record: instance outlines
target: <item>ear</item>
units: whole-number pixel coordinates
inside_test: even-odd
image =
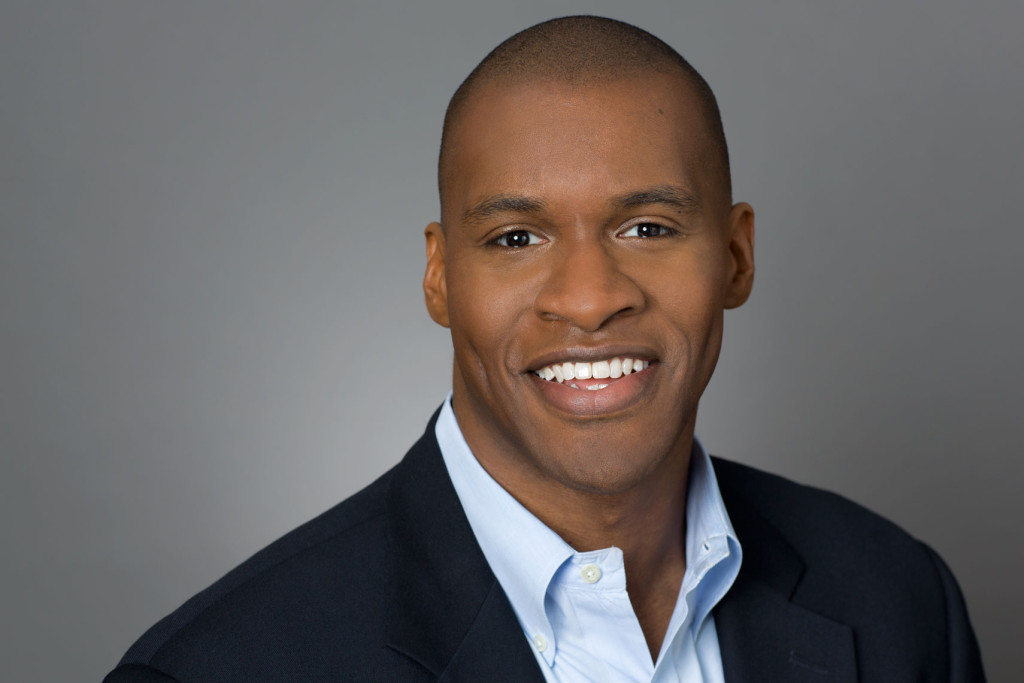
[[[437,323],[445,327],[449,327],[448,302],[445,269],[445,237],[441,224],[432,221],[425,229],[427,263],[423,283],[426,307],[431,318]]]
[[[752,289],[754,273],[754,212],[749,204],[742,202],[732,206],[729,218],[729,249],[731,261],[730,275],[725,300],[725,308],[730,309],[742,305],[748,298]]]

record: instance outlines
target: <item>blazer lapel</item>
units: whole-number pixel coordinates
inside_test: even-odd
[[[714,611],[714,619],[722,656],[725,679],[731,683],[784,681],[788,683],[856,683],[857,676],[853,634],[850,628],[795,603],[792,599],[805,565],[784,537],[766,520],[720,476],[719,480],[727,509],[743,550],[743,564],[735,583]]]
[[[857,680],[852,631],[846,626],[830,620],[788,601],[783,595],[758,581],[738,581],[715,612],[715,624],[721,649],[725,679],[731,683],[784,681],[788,683],[853,683]]]
[[[507,598],[490,569],[473,533],[449,478],[434,435],[436,412],[423,436],[397,467],[389,496],[389,541],[392,545],[394,588],[388,620],[388,645],[415,660],[443,681],[534,681],[541,683],[544,679]]]

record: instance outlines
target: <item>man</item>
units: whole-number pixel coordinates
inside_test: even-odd
[[[541,681],[983,681],[979,653],[957,585],[939,557],[895,527],[843,499],[706,455],[693,433],[699,397],[710,379],[721,345],[723,311],[747,300],[753,280],[753,210],[731,199],[728,158],[715,98],[702,78],[667,45],[635,27],[598,17],[571,17],[540,24],[510,38],[485,59],[454,94],[446,116],[439,165],[441,221],[427,226],[426,304],[433,320],[451,329],[455,360],[452,393],[402,462],[370,487],[268,547],[155,626],[133,646],[108,681],[234,680]]]

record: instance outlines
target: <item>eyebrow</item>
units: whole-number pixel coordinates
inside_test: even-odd
[[[501,194],[487,198],[465,211],[463,215],[463,221],[468,223],[479,222],[499,214],[508,213],[539,213],[547,206],[542,200],[518,195]]]
[[[688,214],[697,212],[700,207],[700,200],[685,188],[671,185],[662,185],[626,193],[612,198],[611,203],[620,208],[629,208],[639,206],[659,204],[671,206],[681,213]],[[541,199],[518,195],[500,194],[486,198],[464,212],[463,222],[470,223],[481,222],[494,216],[506,213],[541,213],[548,205]]]
[[[647,205],[660,204],[671,206],[681,213],[696,213],[700,208],[700,201],[697,196],[682,187],[670,185],[662,185],[624,194],[613,199],[613,203],[624,208]]]

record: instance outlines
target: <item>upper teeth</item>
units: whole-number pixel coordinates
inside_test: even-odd
[[[630,358],[614,358],[593,362],[570,362],[556,363],[542,368],[536,371],[537,376],[548,381],[554,380],[560,383],[566,381],[576,379],[595,379],[616,378],[646,369],[649,365],[649,361]]]

